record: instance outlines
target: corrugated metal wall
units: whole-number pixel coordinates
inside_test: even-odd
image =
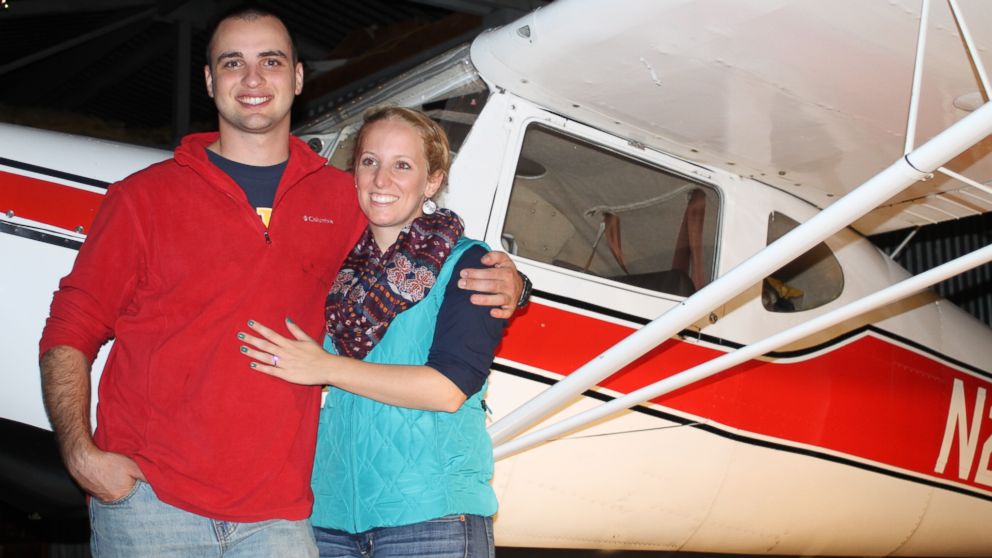
[[[896,257],[896,261],[912,273],[919,273],[992,243],[992,213],[921,228]],[[992,264],[986,264],[933,286],[935,291],[992,327]],[[876,236],[869,239],[890,255],[903,241],[911,231],[900,231]]]

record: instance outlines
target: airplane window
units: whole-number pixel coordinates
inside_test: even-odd
[[[688,296],[709,282],[713,274],[719,201],[718,193],[710,186],[569,136],[534,123],[527,130],[519,160],[502,238],[505,250],[523,257],[638,287],[681,296]]]
[[[328,158],[330,164],[343,170],[350,169],[354,147],[355,136],[365,111],[371,107],[386,105],[411,107],[423,110],[442,126],[448,135],[452,151],[456,155],[489,97],[489,89],[470,61],[470,47],[465,45],[444,53],[413,70],[397,77],[299,129],[293,133],[306,141],[314,140],[318,152]]]
[[[774,312],[796,312],[813,309],[831,302],[841,295],[844,285],[843,269],[830,249],[825,243],[820,243],[796,259],[765,278],[762,290],[762,304],[768,310]],[[768,224],[767,243],[770,244],[798,226],[798,222],[779,212],[772,212],[769,216]]]
[[[423,111],[440,125],[448,136],[454,162],[460,148],[488,98],[488,89],[480,82],[483,88],[481,91],[473,90],[461,95],[429,101],[412,107]],[[355,146],[356,135],[362,119],[356,118],[345,128],[329,160],[330,164],[342,170],[351,171],[352,160]]]

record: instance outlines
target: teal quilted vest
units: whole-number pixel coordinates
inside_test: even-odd
[[[486,429],[482,399],[486,385],[453,413],[422,411],[388,405],[332,387],[328,391],[321,414],[312,483],[315,500],[311,521],[316,526],[358,533],[377,527],[406,525],[453,514],[494,515],[498,506],[490,481],[493,470],[492,444]],[[384,337],[364,360],[369,362],[422,365],[426,363],[445,289],[454,267],[464,250],[482,242],[461,238],[441,269],[435,285],[424,299],[394,319]],[[324,347],[330,352],[336,352],[329,338],[325,338]]]

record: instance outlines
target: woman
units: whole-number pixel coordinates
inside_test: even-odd
[[[443,187],[450,164],[448,141],[442,129],[426,115],[410,109],[387,106],[367,113],[356,144],[355,176],[360,206],[371,224],[346,260],[328,296],[326,310],[328,328],[323,349],[288,319],[287,326],[296,339],[284,338],[259,323],[248,323],[263,339],[240,332],[253,368],[294,383],[330,386],[322,411],[312,483],[315,499],[312,521],[321,556],[348,556],[493,557],[492,518],[498,504],[489,482],[493,469],[492,447],[485,429],[485,404],[482,398],[490,365],[505,324],[468,300],[469,294],[448,280],[465,267],[478,267],[487,249],[483,243],[462,237],[463,225],[455,213],[437,208],[431,198]]]

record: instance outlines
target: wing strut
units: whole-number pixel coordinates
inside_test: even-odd
[[[930,0],[922,0],[920,24],[918,34],[916,55],[912,82],[909,112],[907,120],[905,138],[904,155],[908,155],[914,149],[919,106],[919,98],[922,80],[924,58],[930,7]]]
[[[791,260],[851,223],[894,195],[920,180],[927,180],[942,165],[992,133],[992,103],[987,103],[891,165],[805,223],[785,235],[645,326],[618,343],[492,425],[489,431],[495,445],[502,444],[574,399],[583,392],[698,320]]]
[[[992,261],[992,244],[903,281],[816,318],[681,372],[606,403],[500,445],[494,449],[494,458],[499,459],[507,457],[605,418],[695,382],[709,377],[846,320],[898,300],[960,273]]]
[[[924,54],[928,24],[930,0],[922,0],[921,15],[910,105],[910,110],[908,118],[904,153],[909,153],[912,149],[915,139]],[[956,0],[947,0],[950,11],[964,43],[969,60],[979,79],[982,89],[981,93],[987,103],[992,97],[992,86],[965,19]],[[977,182],[941,166],[937,171],[951,178],[992,195],[992,188]]]
[[[985,100],[986,102],[992,99],[992,85],[990,81],[973,40],[970,32],[966,24],[965,18],[962,17],[956,0],[948,0],[951,12],[958,27],[967,49],[972,65],[977,73],[983,88]]]

